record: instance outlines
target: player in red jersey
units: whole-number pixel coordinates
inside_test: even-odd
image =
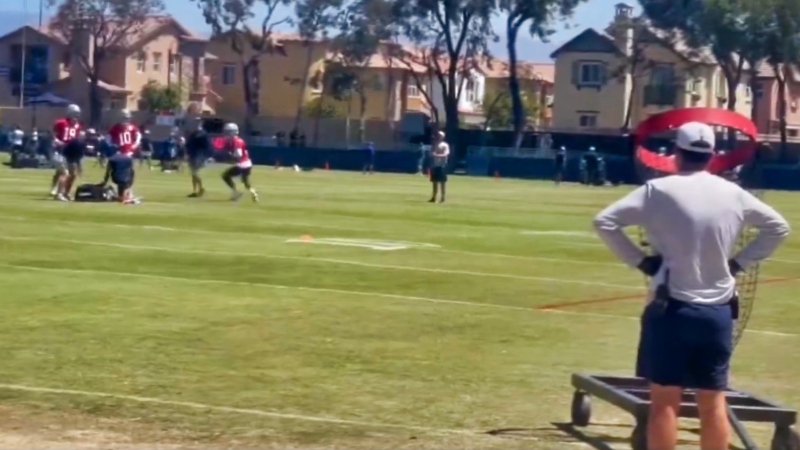
[[[69,195],[75,180],[81,169],[81,162],[84,150],[84,146],[81,141],[81,126],[79,119],[81,112],[80,107],[71,103],[67,108],[67,113],[65,117],[56,121],[53,128],[53,157],[56,171],[52,180],[51,193],[56,199],[63,201],[69,201]]]
[[[109,134],[112,144],[116,147],[119,152],[131,157],[139,148],[141,142],[142,136],[137,126],[131,122],[131,113],[126,109],[121,112],[122,118],[121,122],[115,125],[110,129]]]
[[[227,123],[224,128],[226,136],[224,149],[231,154],[235,161],[235,165],[226,170],[223,174],[223,180],[232,189],[232,195],[231,200],[235,201],[240,199],[243,194],[238,191],[233,180],[234,177],[240,177],[246,189],[248,189],[254,202],[258,202],[259,198],[257,192],[250,185],[249,179],[253,165],[248,152],[245,142],[239,136],[239,129],[237,125],[233,123]]]

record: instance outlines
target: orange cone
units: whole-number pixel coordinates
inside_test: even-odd
[[[275,168],[277,171],[280,167],[280,161],[278,160],[276,160],[275,167]]]
[[[328,171],[330,170],[330,167],[329,162],[326,161],[325,166],[325,170]]]
[[[306,235],[302,235],[300,238],[301,241],[305,242],[309,242],[313,240],[313,238],[311,235],[307,235],[306,233]]]
[[[495,171],[494,176],[495,179],[498,180],[500,179],[499,171]]]

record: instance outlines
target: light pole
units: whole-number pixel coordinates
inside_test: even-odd
[[[27,46],[27,23],[26,23],[22,30],[21,56],[21,60],[19,94],[19,107],[24,108],[24,97],[26,72]],[[27,0],[23,0],[23,8],[25,20],[24,22],[27,22],[27,4]]]

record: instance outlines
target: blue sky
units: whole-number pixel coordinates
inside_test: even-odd
[[[573,18],[545,43],[533,39],[526,34],[519,39],[517,46],[521,59],[540,62],[550,62],[549,54],[560,45],[587,27],[602,29],[612,20],[614,12],[614,6],[621,0],[590,0],[577,9]],[[38,0],[0,0],[0,15],[4,19],[0,24],[0,34],[4,34],[23,23],[35,23],[38,19]],[[209,29],[205,24],[197,6],[189,0],[165,0],[167,11],[189,28],[199,33],[208,33]],[[492,45],[492,51],[495,56],[502,57],[506,56],[505,41],[501,41]],[[495,24],[495,28],[500,35],[504,34],[504,18],[497,18]],[[291,7],[280,11],[279,18],[292,13]],[[628,2],[638,8],[636,2]],[[26,4],[28,9],[25,13]]]

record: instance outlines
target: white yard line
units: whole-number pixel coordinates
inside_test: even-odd
[[[169,252],[173,253],[217,255],[224,256],[242,256],[259,258],[301,261],[309,261],[380,269],[438,273],[479,277],[500,278],[566,284],[572,284],[627,289],[644,290],[642,285],[626,285],[573,279],[505,274],[444,269],[439,269],[383,264],[366,263],[357,261],[315,257],[276,255],[253,253],[205,250],[185,249],[157,246],[147,246],[106,242],[43,238],[44,237],[24,237],[0,236],[0,240],[51,242],[110,247],[132,250]]]
[[[111,227],[131,229],[199,234],[206,235],[245,235],[278,240],[284,240],[298,237],[294,235],[281,235],[241,231],[217,231],[187,228],[183,229],[153,225],[135,225],[106,222],[97,222],[62,220],[47,220],[47,223],[79,225],[85,227],[89,226],[96,227]],[[425,251],[433,250],[446,253],[461,254],[482,257],[491,257],[535,261],[552,262],[598,266],[608,266],[627,267],[623,264],[619,263],[580,260],[576,259],[502,254],[498,253],[468,251],[442,248],[435,249],[425,249]],[[346,227],[273,221],[261,221],[262,223],[304,226],[328,229],[334,229],[346,231],[371,231],[373,230]],[[43,222],[43,219],[14,216],[0,216],[0,219],[22,222],[33,221]],[[572,243],[554,242],[571,247]],[[602,248],[603,244],[591,244]]]
[[[464,306],[515,311],[523,311],[547,314],[558,314],[611,319],[620,319],[628,321],[640,321],[639,317],[586,312],[548,309],[544,310],[510,305],[482,303],[458,300],[444,299],[377,292],[354,291],[337,289],[281,285],[265,283],[193,278],[134,273],[86,269],[46,268],[41,267],[12,264],[0,264],[0,266],[15,269],[55,273],[67,273],[91,275],[109,275],[134,278],[139,278],[192,283],[261,287],[275,289],[289,289],[308,292],[316,292],[384,298],[395,300]],[[796,334],[756,330],[745,330],[750,333],[787,337],[796,337],[800,335]]]
[[[429,427],[351,420],[344,419],[283,413],[253,409],[211,405],[193,402],[168,400],[156,398],[130,395],[78,390],[38,387],[13,384],[0,384],[0,389],[15,391],[100,398],[109,398],[141,403],[171,406],[212,411],[224,413],[240,414],[290,420],[325,423],[375,428],[387,428],[443,434],[463,434],[478,435],[482,432],[466,430],[438,429]]]

